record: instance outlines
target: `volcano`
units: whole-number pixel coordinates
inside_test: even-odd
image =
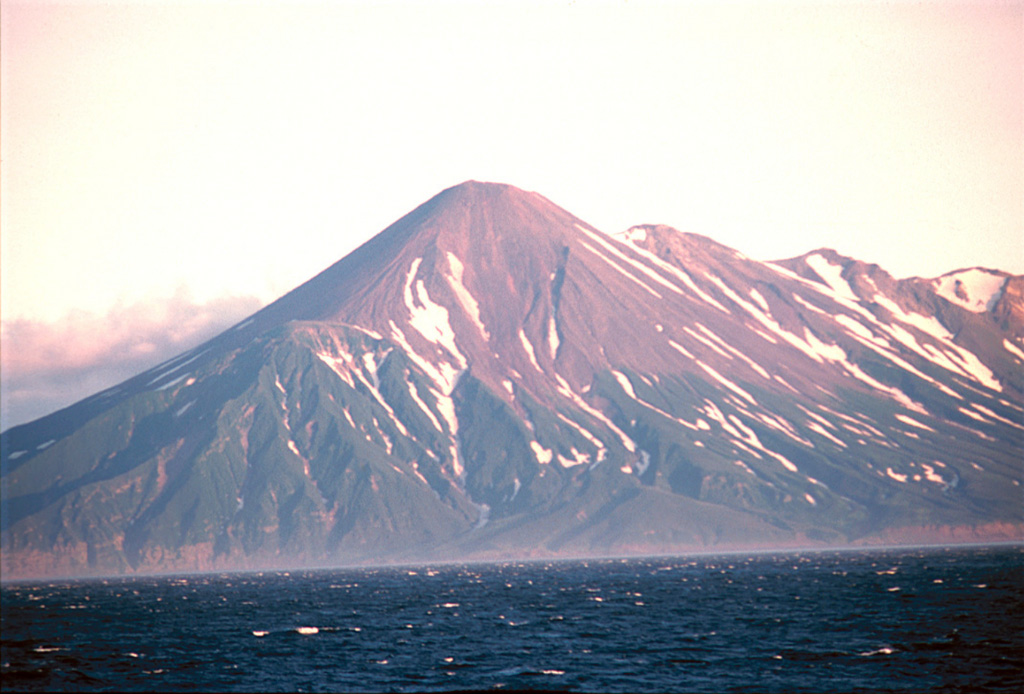
[[[301,286],[211,340],[109,390],[0,435],[3,578],[485,559],[673,553],[714,550],[1024,539],[1024,462],[1024,277],[986,268],[961,269],[938,278],[895,279],[882,268],[823,249],[776,263],[755,261],[706,237],[648,224],[607,235],[539,195],[506,185],[470,181],[443,191]]]

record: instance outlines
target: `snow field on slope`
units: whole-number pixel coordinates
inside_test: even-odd
[[[553,457],[553,450],[544,448],[539,442],[535,440],[530,442],[530,446],[539,464],[545,465],[550,463]]]
[[[724,340],[702,324],[698,322],[696,326],[705,335],[727,352],[722,352],[712,345],[709,345],[716,351],[731,359],[734,355],[743,361],[753,370],[766,380],[770,380],[770,375],[765,369],[752,359],[742,352]]]
[[[558,392],[569,399],[581,409],[593,417],[601,422],[613,432],[620,440],[625,448],[631,453],[635,453],[637,448],[636,443],[627,435],[604,414],[584,401],[580,396],[573,391],[571,387],[562,376],[556,373],[555,377],[558,384],[557,388]]]
[[[1024,362],[1024,351],[1019,347],[1008,340],[1004,338],[1003,343],[1004,348],[1012,354],[1016,358]]]
[[[444,348],[459,364],[458,369],[465,369],[466,360],[457,347],[454,332],[449,322],[449,315],[447,309],[431,300],[421,279],[416,279],[416,274],[423,258],[415,258],[408,272],[403,292],[404,302],[410,313],[409,324],[421,334],[427,341]],[[416,305],[412,290],[414,279],[416,290],[416,298],[419,302],[420,306]]]
[[[450,252],[445,252],[451,272],[445,276],[457,299],[478,329],[485,341],[489,340],[490,336],[481,318],[479,304],[463,283],[464,266],[458,258]]]
[[[632,239],[628,239],[631,249],[654,265],[683,282],[688,289],[709,305],[727,314],[731,313],[728,309],[715,299],[697,286],[688,273],[665,261],[645,249],[636,246]]]
[[[757,307],[743,299],[719,278],[713,276],[712,281],[732,300],[765,327],[818,363],[830,362],[839,364],[848,374],[879,391],[888,394],[910,410],[921,411],[923,407],[911,399],[900,389],[882,383],[867,374],[859,367],[849,360],[844,350],[837,345],[827,345],[820,340],[805,326],[803,339],[785,330],[773,319],[766,315]]]
[[[532,344],[527,337],[523,329],[521,327],[518,334],[521,343],[531,363],[538,372],[543,373],[543,371],[538,363],[534,349]]]
[[[1007,279],[997,274],[981,268],[973,268],[967,270],[951,273],[933,280],[933,285],[938,294],[949,301],[975,313],[982,313],[991,309],[1000,297]],[[958,296],[957,292],[958,288],[965,296]]]
[[[597,451],[596,461],[590,467],[594,467],[605,459],[607,453],[607,449],[604,443],[588,430],[583,427],[573,420],[559,412],[556,412],[557,417],[574,429],[585,439],[593,445]],[[586,454],[580,454],[577,458],[577,464],[585,461],[580,458],[587,458]],[[558,456],[564,467],[568,467],[563,460],[562,456]],[[577,451],[574,447],[572,451]]]
[[[949,371],[965,375],[994,390],[1001,391],[1002,387],[992,373],[977,356],[952,341],[953,336],[945,326],[935,318],[905,311],[897,304],[880,293],[873,295],[872,301],[885,308],[896,320],[918,329],[942,343],[947,349],[941,352],[931,345],[922,346],[912,334],[896,325],[887,325],[881,322],[862,306],[850,287],[840,276],[841,268],[829,262],[820,255],[815,254],[807,259],[807,263],[826,281],[831,292],[823,292],[821,287],[779,266],[768,264],[773,270],[814,287],[817,291],[828,294],[839,303],[851,309],[904,345],[926,359]],[[848,316],[839,313],[834,319],[862,340],[867,340],[885,347],[884,338],[879,338],[867,327]],[[935,381],[914,369],[915,374],[938,385]],[[795,346],[801,346],[790,341]]]
[[[654,412],[691,430],[698,431],[707,428],[706,423],[699,419],[696,423],[691,423],[681,418],[674,416],[652,404],[645,401],[637,396],[633,387],[627,376],[621,372],[613,370],[611,372],[622,388],[626,395],[642,406]],[[701,424],[705,425],[703,428]]]
[[[742,397],[753,405],[758,405],[757,401],[745,390],[732,381],[722,375],[712,367],[698,359],[694,362],[713,378],[724,386]]]
[[[754,431],[735,415],[731,413],[727,418],[716,404],[706,398],[704,408],[696,408],[710,419],[718,423],[726,433],[733,437],[735,443],[739,443],[745,449],[756,457],[761,458],[760,454],[750,448],[751,447],[772,457],[788,470],[795,473],[799,471],[796,465],[783,455],[769,449],[762,444]]]
[[[547,333],[550,356],[552,361],[556,359],[558,350],[560,345],[560,340],[558,335],[557,324],[553,314],[549,317],[548,326],[548,333]]]
[[[602,238],[603,235],[593,232],[576,223],[576,228],[586,234],[615,256],[635,269],[648,278],[651,279],[674,292],[681,295],[685,294],[679,287],[667,280],[656,272],[628,256],[615,246],[609,238]],[[647,289],[660,298],[660,295],[652,290]],[[630,243],[629,248],[634,248]]]
[[[848,283],[841,275],[843,268],[830,262],[820,254],[811,254],[805,260],[806,264],[831,288],[836,295],[851,301],[858,302],[859,298],[853,291]]]
[[[631,280],[653,296],[659,299],[663,299],[662,295],[648,285],[640,279],[627,271],[617,263],[599,251],[594,247],[585,241],[581,241],[581,244],[592,253],[603,260],[622,275]]]

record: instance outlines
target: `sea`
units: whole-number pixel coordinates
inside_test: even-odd
[[[2,584],[2,691],[417,692],[484,691],[654,692],[747,692],[1024,691],[1024,546],[989,546],[457,564],[116,578]]]

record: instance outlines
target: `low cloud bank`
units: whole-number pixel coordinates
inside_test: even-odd
[[[58,322],[40,322],[28,320],[5,321],[0,328],[0,431],[33,420],[121,382],[205,341],[259,309],[263,303],[255,297],[226,297],[198,304],[182,292],[167,300],[142,302],[115,308],[105,315],[74,311]]]

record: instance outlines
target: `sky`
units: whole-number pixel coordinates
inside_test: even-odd
[[[781,259],[822,247],[880,265],[897,277],[932,276],[975,265],[1024,274],[1024,2],[767,2],[528,1],[170,2],[2,2],[0,17],[0,429],[43,415],[185,350],[302,283],[444,188],[472,179],[507,183],[537,192],[609,234],[639,223],[660,223],[703,234],[759,260]]]

